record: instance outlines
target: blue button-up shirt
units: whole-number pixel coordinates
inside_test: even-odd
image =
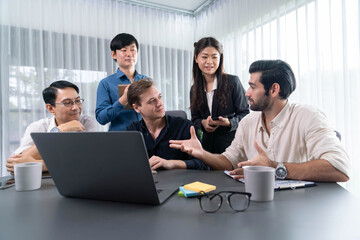
[[[192,169],[211,170],[205,163],[198,159],[196,159],[186,153],[182,152],[181,150],[175,149],[169,147],[169,140],[181,140],[190,139],[190,128],[192,125],[191,121],[178,117],[174,117],[166,115],[166,125],[161,131],[158,137],[154,140],[148,130],[143,120],[134,122],[129,126],[128,125],[127,130],[133,130],[142,132],[147,149],[149,158],[154,155],[165,159],[172,160],[183,160],[186,164],[187,169]]]
[[[109,131],[117,131],[126,130],[126,127],[132,123],[133,121],[137,121],[142,119],[140,114],[136,113],[133,109],[125,110],[123,105],[118,101],[119,99],[118,84],[131,84],[131,82],[125,74],[119,69],[117,69],[117,72],[101,80],[98,86],[97,93],[96,109],[95,112],[97,121],[101,124],[104,125],[111,121]],[[139,74],[136,71],[134,81],[135,81],[145,78],[147,76]]]

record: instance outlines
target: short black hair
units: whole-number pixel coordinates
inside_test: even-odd
[[[55,106],[55,100],[57,95],[58,89],[63,89],[69,87],[74,88],[78,94],[79,92],[79,88],[74,84],[68,81],[64,80],[60,80],[58,81],[52,82],[50,86],[44,89],[42,93],[45,104],[50,104],[54,106]]]
[[[278,83],[280,86],[280,91],[279,96],[283,99],[287,99],[290,95],[296,88],[296,81],[295,76],[289,64],[281,60],[259,60],[252,63],[249,68],[249,73],[261,72],[261,76],[259,81],[264,85],[265,94],[268,95],[269,90],[274,83]]]
[[[110,50],[116,52],[116,50],[119,50],[126,46],[128,46],[134,43],[135,43],[137,50],[139,50],[139,45],[137,40],[133,35],[126,33],[120,33],[113,38],[110,44]],[[116,59],[113,60],[116,62]]]

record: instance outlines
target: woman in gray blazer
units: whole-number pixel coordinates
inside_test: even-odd
[[[193,84],[190,91],[191,113],[191,119],[197,129],[201,129],[203,133],[202,143],[205,150],[214,153],[222,153],[231,143],[233,139],[239,122],[243,117],[249,113],[249,106],[247,98],[245,96],[245,91],[238,77],[233,75],[225,74],[223,67],[223,49],[221,44],[214,38],[210,37],[205,37],[194,43],[193,78]]]

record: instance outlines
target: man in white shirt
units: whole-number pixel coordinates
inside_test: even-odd
[[[191,129],[191,140],[170,140],[170,146],[191,154],[195,157],[202,160],[213,169],[222,170],[234,170],[230,173],[238,178],[244,177],[242,167],[258,165],[276,168],[276,177],[280,179],[290,179],[316,181],[343,182],[349,180],[350,164],[349,158],[334,131],[328,124],[325,115],[314,107],[304,105],[289,103],[287,99],[296,87],[295,77],[289,65],[281,60],[261,60],[253,63],[249,69],[250,74],[249,87],[245,95],[249,100],[252,112],[240,121],[234,140],[223,154],[212,154],[202,149],[200,142],[196,138],[194,129]]]
[[[22,139],[19,148],[16,149],[11,157],[7,161],[7,170],[13,174],[15,164],[26,162],[42,162],[43,166],[43,171],[47,171],[47,169],[30,135],[33,132],[54,132],[77,131],[97,131],[98,127],[97,122],[92,118],[88,116],[81,116],[83,99],[80,98],[79,94],[79,90],[77,86],[67,81],[57,81],[52,83],[49,87],[43,90],[43,98],[46,105],[46,108],[54,117],[41,119],[30,124],[27,128]]]

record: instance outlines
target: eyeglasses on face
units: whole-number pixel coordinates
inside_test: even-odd
[[[209,213],[213,213],[217,211],[221,208],[223,200],[223,196],[221,195],[225,195],[227,199],[227,202],[231,208],[235,211],[240,212],[244,211],[249,207],[250,203],[251,193],[244,192],[228,191],[223,191],[213,194],[208,194],[202,191],[198,193],[200,194],[196,197],[199,199],[200,207],[203,211]]]
[[[69,100],[67,100],[63,102],[59,103],[55,103],[53,104],[64,105],[64,106],[69,108],[71,107],[75,104],[79,106],[80,104],[81,106],[84,101],[84,99],[77,99],[73,101]]]

